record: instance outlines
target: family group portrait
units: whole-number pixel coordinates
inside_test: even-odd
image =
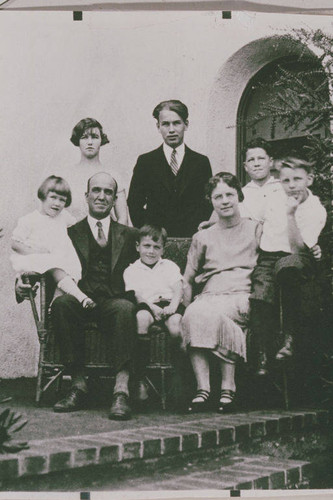
[[[0,12],[2,47],[0,51],[2,212],[0,239],[2,257],[0,371],[0,499],[8,492],[80,492],[88,500],[91,492],[107,491],[119,498],[123,492],[146,492],[148,500],[155,491],[201,491],[292,490],[333,488],[332,400],[333,393],[331,177],[332,173],[333,57],[332,16],[241,11],[172,10],[120,11],[20,11],[5,9]]]

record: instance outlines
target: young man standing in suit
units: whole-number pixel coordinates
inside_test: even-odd
[[[196,232],[200,222],[207,219],[212,211],[205,197],[204,188],[212,173],[209,159],[205,156],[193,151],[184,144],[184,134],[188,127],[188,109],[183,103],[177,100],[163,101],[154,108],[153,115],[157,122],[157,127],[162,136],[164,143],[158,148],[148,153],[139,156],[133,174],[129,191],[128,204],[130,214],[133,225],[137,227],[147,224],[162,226],[167,230],[168,236],[177,237],[190,237]]]

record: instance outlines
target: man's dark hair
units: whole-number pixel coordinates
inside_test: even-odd
[[[220,182],[223,182],[237,191],[238,195],[239,202],[242,202],[244,199],[244,195],[242,191],[241,186],[236,176],[228,172],[220,172],[211,178],[210,178],[208,182],[205,187],[206,197],[210,202],[212,193],[216,187]]]
[[[72,134],[70,140],[75,146],[79,146],[80,140],[86,131],[89,131],[94,128],[98,128],[100,130],[101,138],[101,146],[110,142],[107,136],[103,131],[102,125],[96,120],[92,118],[86,118],[81,120],[77,123],[73,129]]]
[[[164,227],[159,226],[146,224],[140,228],[138,233],[137,234],[137,242],[140,243],[140,242],[143,238],[148,236],[148,237],[152,238],[152,240],[156,242],[160,239],[162,240],[163,247],[165,246],[167,239],[167,233]]]
[[[257,137],[246,143],[245,147],[243,149],[243,157],[245,161],[246,159],[246,154],[249,149],[260,148],[264,150],[266,150],[265,151],[269,157],[272,157],[272,148],[269,142],[268,142],[264,139],[260,137]]]
[[[69,207],[72,201],[71,191],[69,185],[66,180],[61,177],[51,175],[44,180],[38,189],[37,195],[40,200],[43,201],[46,199],[49,192],[54,192],[62,196],[66,197],[65,207]]]
[[[159,116],[160,112],[164,109],[167,109],[176,113],[180,116],[184,123],[187,121],[188,117],[188,110],[187,106],[180,101],[178,100],[168,100],[160,103],[154,108],[153,113],[152,112],[154,118],[158,121],[159,121]]]

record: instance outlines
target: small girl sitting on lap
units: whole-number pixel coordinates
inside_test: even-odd
[[[67,233],[67,227],[72,225],[77,221],[63,208],[71,205],[71,192],[68,184],[63,178],[52,175],[47,178],[38,189],[38,197],[41,201],[40,208],[20,218],[12,236],[12,248],[14,252],[11,256],[11,261],[14,269],[19,275],[32,272],[42,274],[49,272],[57,284],[58,290],[73,296],[88,310],[97,305],[79,289],[76,283],[81,277],[81,265],[75,250]]]
[[[133,290],[138,303],[137,321],[138,321],[138,334],[146,334],[150,326],[155,322],[163,322],[172,337],[180,337],[180,322],[185,308],[181,303],[183,293],[182,278],[179,267],[173,262],[162,257],[167,237],[166,229],[145,224],[139,231],[136,247],[140,258],[128,267],[124,273],[125,286],[127,291]]]

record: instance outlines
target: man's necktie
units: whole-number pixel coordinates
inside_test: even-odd
[[[176,149],[173,149],[171,156],[170,162],[170,166],[173,173],[176,177],[178,170],[178,163],[176,157]]]
[[[96,240],[100,247],[105,248],[107,245],[107,241],[103,228],[102,224],[99,220],[96,224],[98,228],[97,239],[98,240]]]

